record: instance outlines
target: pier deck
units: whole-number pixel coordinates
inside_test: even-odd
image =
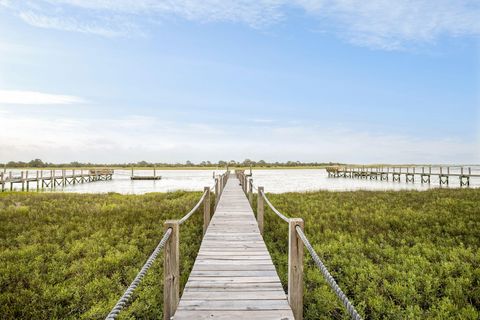
[[[192,319],[285,319],[295,319],[268,251],[259,230],[255,217],[247,199],[237,179],[233,178],[228,180],[203,240],[196,260],[173,319],[177,320]]]

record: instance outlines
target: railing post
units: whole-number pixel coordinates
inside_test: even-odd
[[[216,178],[215,179],[215,204],[217,204],[219,200],[219,184],[218,179],[219,181],[218,177]]]
[[[258,188],[257,205],[257,219],[258,227],[260,231],[261,235],[263,235],[264,225],[264,199],[263,197],[264,187],[259,186]]]
[[[250,205],[251,206],[253,206],[253,179],[250,179],[249,182],[249,190],[248,197]]]
[[[172,227],[172,232],[165,246],[164,259],[164,298],[163,309],[164,320],[170,320],[174,314],[179,301],[179,290],[180,286],[179,267],[179,225],[178,220],[167,220],[164,224],[164,229],[165,231]]]
[[[206,195],[203,202],[204,206],[204,217],[203,230],[203,234],[204,236],[206,232],[209,225],[211,216],[210,213],[210,188],[208,187],[204,187],[204,192],[206,192]]]
[[[303,231],[304,225],[304,221],[300,218],[294,218],[289,220],[289,245],[288,268],[288,299],[294,315],[295,320],[303,320],[303,243],[296,230],[296,226],[299,226]]]
[[[1,187],[1,192],[4,192],[5,191],[5,187],[4,174],[3,172],[0,173]]]
[[[21,171],[21,190],[24,191],[25,189],[25,182],[24,175],[24,171]]]

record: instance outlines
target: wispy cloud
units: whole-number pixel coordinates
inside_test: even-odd
[[[75,96],[54,94],[45,93],[33,91],[9,90],[0,90],[0,105],[64,105],[80,103],[86,102],[83,99]]]
[[[296,125],[287,125],[279,127],[267,125],[262,126],[254,125],[247,127],[243,125],[227,124],[185,123],[144,116],[129,116],[104,118],[52,116],[19,116],[15,113],[1,113],[2,133],[0,137],[0,146],[9,152],[0,154],[0,161],[12,160],[27,160],[39,157],[47,161],[65,161],[124,162],[144,160],[173,162],[190,160],[194,161],[228,159],[241,160],[247,158],[281,161],[291,160],[310,161],[339,161],[357,163],[367,162],[374,163],[388,162],[411,163],[471,163],[480,161],[479,141],[465,141],[455,138],[422,138],[384,133],[375,134],[365,130],[347,130],[336,127]],[[55,130],[51,130],[51,123],[55,123]]]
[[[13,1],[0,0],[0,4],[12,11],[25,21],[33,26],[96,34],[109,37],[131,34],[145,28],[145,21],[164,21],[176,16],[181,18],[205,23],[212,22],[228,22],[241,23],[256,28],[268,26],[288,19],[292,12],[300,10],[317,21],[318,27],[325,31],[334,33],[352,43],[359,45],[390,50],[401,49],[407,45],[431,43],[442,36],[480,36],[480,3],[475,0],[399,0],[395,1],[379,0],[362,1],[342,0],[208,0],[201,1],[181,0],[174,1],[160,0],[61,0]]]

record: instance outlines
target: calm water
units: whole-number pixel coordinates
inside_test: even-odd
[[[325,170],[321,169],[297,169],[293,170],[253,170],[254,186],[264,186],[266,192],[276,193],[302,191],[327,190],[343,191],[354,190],[396,190],[413,189],[422,190],[439,187],[438,178],[432,178],[431,185],[419,183],[419,177],[415,183],[406,184],[402,175],[402,183],[371,180],[363,180],[348,178],[329,178]],[[205,186],[212,186],[214,182],[212,178],[214,171],[210,170],[157,170],[157,175],[162,175],[162,180],[154,181],[130,181],[130,170],[116,170],[112,181],[101,181],[67,186],[63,188],[57,187],[55,191],[86,193],[99,193],[114,192],[126,194],[141,194],[151,192],[164,192],[177,190],[200,191]],[[450,177],[450,187],[459,187],[459,177]],[[134,175],[153,175],[151,170],[136,170]],[[480,178],[472,178],[470,182],[472,187],[480,187]],[[472,167],[472,174],[480,174],[480,166]],[[12,170],[14,175],[20,175],[20,170]],[[30,187],[33,191],[36,187],[35,183],[31,183]],[[35,172],[31,170],[30,175],[35,177]],[[49,172],[45,171],[43,175],[48,176]],[[216,171],[217,175],[223,171]],[[60,169],[56,175],[60,175]],[[16,189],[21,185],[17,184]]]

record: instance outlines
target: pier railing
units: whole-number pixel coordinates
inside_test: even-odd
[[[211,219],[211,191],[215,189],[215,204],[217,204],[229,177],[229,171],[215,177],[215,184],[211,187],[204,187],[204,191],[200,199],[192,209],[179,220],[167,220],[164,224],[164,233],[159,243],[130,285],[107,316],[106,320],[116,319],[121,310],[126,306],[134,292],[149,269],[152,265],[163,248],[164,248],[164,267],[163,271],[164,281],[163,320],[170,320],[176,310],[180,297],[180,226],[184,223],[203,205],[203,234],[205,234]]]
[[[357,320],[362,319],[356,309],[343,292],[322,261],[314,249],[304,232],[304,221],[300,218],[290,218],[281,213],[270,201],[266,195],[262,186],[258,186],[257,191],[257,221],[260,232],[263,236],[264,230],[264,220],[265,204],[281,219],[288,224],[288,287],[287,292],[289,304],[292,309],[295,319],[299,320],[303,319],[303,276],[304,272],[303,265],[303,248],[305,247],[310,254],[313,260],[321,272],[328,284],[341,302],[352,319]],[[251,205],[253,206],[253,191],[255,187],[253,184],[253,179],[242,170],[236,170],[235,172],[245,193],[249,199]]]

